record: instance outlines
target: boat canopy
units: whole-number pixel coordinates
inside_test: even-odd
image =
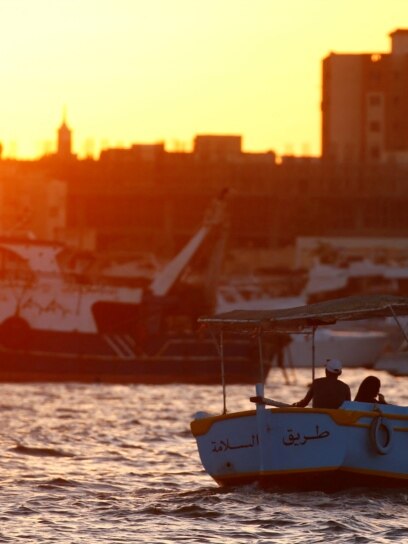
[[[338,321],[359,320],[374,318],[394,317],[408,314],[408,297],[383,295],[359,295],[329,300],[322,302],[292,308],[277,310],[236,310],[211,316],[199,317],[198,322],[204,326],[221,331],[236,331],[254,333],[259,332],[282,333],[301,332],[321,326],[334,324]]]

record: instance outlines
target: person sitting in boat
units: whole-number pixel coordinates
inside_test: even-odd
[[[326,377],[315,379],[304,398],[298,402],[295,403],[291,406],[306,407],[313,398],[312,406],[315,408],[330,408],[334,409],[339,408],[344,401],[351,400],[351,394],[350,387],[345,383],[338,379],[342,372],[342,362],[336,359],[328,359],[325,366],[325,371]]]
[[[354,401],[374,403],[387,404],[384,397],[380,392],[381,383],[379,379],[375,376],[367,376],[362,382],[359,387],[357,394]]]

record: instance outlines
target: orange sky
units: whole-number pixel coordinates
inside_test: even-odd
[[[31,158],[55,149],[56,130],[66,106],[68,124],[73,130],[74,151],[81,156],[90,153],[97,154],[103,147],[164,141],[167,149],[190,149],[195,134],[241,134],[245,151],[275,150],[278,154],[289,153],[318,155],[320,151],[320,85],[321,59],[330,52],[388,52],[390,47],[389,33],[397,28],[408,28],[408,0],[68,0],[0,0],[0,45],[2,53],[0,67],[0,140],[4,147],[4,156]]]

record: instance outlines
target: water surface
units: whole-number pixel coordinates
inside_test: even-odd
[[[408,542],[408,491],[394,491],[354,489],[332,494],[316,492],[303,493],[274,490],[263,491],[254,486],[229,489],[219,488],[202,469],[189,425],[194,413],[201,410],[219,413],[222,409],[221,389],[217,386],[168,385],[160,386],[129,385],[33,384],[1,384],[0,389],[1,455],[0,542],[67,543],[114,543],[147,542],[224,543],[237,542],[278,543],[363,543]],[[296,371],[297,383],[288,386],[277,369],[269,377],[265,395],[278,400],[292,402],[302,398],[311,373],[304,369]],[[407,378],[393,378],[385,373],[375,372],[383,382],[383,392],[388,400],[408,405]],[[251,386],[228,387],[228,409],[253,409],[248,399],[254,392]],[[359,369],[345,369],[343,375],[355,394],[358,385],[368,371]]]

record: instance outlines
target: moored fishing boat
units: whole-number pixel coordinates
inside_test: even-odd
[[[336,357],[341,360],[345,367],[372,367],[385,349],[389,342],[389,335],[383,330],[363,330],[350,327],[339,329],[328,327],[321,327],[316,330],[314,339],[315,351],[315,365],[323,368],[326,360],[336,353]],[[291,341],[286,350],[286,364],[295,367],[310,367],[312,363],[312,340],[311,335],[292,334]]]
[[[198,229],[175,256],[149,278],[146,285],[126,286],[106,283],[106,277],[100,283],[61,267],[61,255],[65,248],[61,244],[29,239],[0,238],[0,377],[0,382],[65,381],[124,383],[214,383],[218,381],[220,370],[217,344],[211,337],[203,338],[196,329],[196,316],[204,311],[210,311],[227,233],[224,214],[226,191],[223,191],[212,203]],[[246,383],[253,380],[257,365],[251,341],[229,337],[226,352],[230,383]],[[269,364],[265,362],[265,373],[269,371]]]
[[[407,340],[404,340],[398,349],[384,353],[383,356],[378,359],[375,365],[375,370],[382,370],[386,371],[391,374],[397,376],[408,376],[408,344]]]
[[[225,384],[223,384],[223,413],[213,416],[200,411],[190,425],[196,439],[200,458],[207,473],[220,485],[237,485],[256,482],[262,485],[278,485],[300,488],[326,489],[363,485],[408,486],[408,460],[405,454],[408,447],[408,407],[346,401],[337,409],[299,408],[264,397],[264,381],[261,373],[255,396],[249,399],[256,404],[257,409],[227,413]],[[201,318],[201,322],[222,336],[230,330],[258,336],[262,348],[262,338],[270,334],[312,331],[319,327],[340,321],[392,316],[397,320],[399,315],[408,315],[408,297],[374,296],[349,297],[285,310],[261,311],[237,311]],[[311,374],[314,380],[314,363]],[[263,356],[260,348],[260,363]]]

